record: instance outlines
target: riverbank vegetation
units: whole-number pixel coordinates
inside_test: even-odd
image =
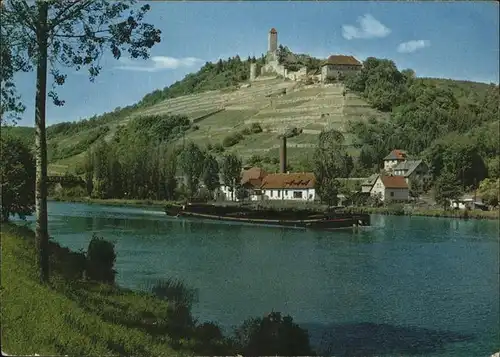
[[[50,262],[51,278],[50,285],[41,285],[37,278],[36,255],[33,232],[27,228],[3,223],[1,232],[2,254],[1,268],[2,300],[1,313],[2,333],[2,350],[8,354],[75,355],[109,355],[113,354],[149,356],[216,355],[233,355],[237,353],[256,355],[312,355],[307,332],[294,323],[292,318],[276,313],[260,318],[249,319],[236,329],[233,335],[225,336],[214,322],[199,322],[191,314],[191,307],[197,295],[180,281],[168,280],[158,282],[147,292],[133,291],[121,288],[114,283],[114,254],[112,245],[96,236],[89,243],[89,252],[72,252],[52,241],[49,245],[51,256]]]
[[[388,119],[384,120],[372,118],[367,121],[355,121],[350,124],[349,131],[354,137],[353,144],[360,149],[360,155],[356,163],[356,169],[365,173],[379,170],[384,157],[395,148],[407,151],[409,158],[422,159],[430,166],[431,186],[438,186],[437,201],[458,198],[462,193],[477,189],[482,181],[488,178],[495,181],[500,177],[499,168],[500,151],[499,130],[499,106],[500,94],[498,85],[493,84],[480,88],[472,83],[458,81],[417,78],[412,70],[399,71],[392,60],[370,58],[364,60],[364,66],[360,73],[347,79],[346,87],[364,97],[375,109],[389,113]]]

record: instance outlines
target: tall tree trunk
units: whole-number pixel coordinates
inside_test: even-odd
[[[45,120],[46,112],[46,96],[48,39],[47,32],[48,2],[40,1],[38,5],[39,16],[37,28],[38,54],[35,119],[36,137],[35,141],[36,149],[36,241],[38,253],[38,260],[40,271],[40,279],[43,284],[49,282],[49,264],[47,210],[47,150]]]

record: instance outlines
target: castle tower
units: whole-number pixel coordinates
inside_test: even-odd
[[[250,81],[254,81],[256,77],[256,65],[258,64],[254,63],[251,63],[250,66]]]
[[[268,52],[274,53],[277,51],[278,45],[278,41],[277,36],[278,34],[275,28],[273,28],[269,31],[268,40]]]

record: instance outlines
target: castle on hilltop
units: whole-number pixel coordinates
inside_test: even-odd
[[[347,75],[355,73],[362,69],[362,65],[354,56],[338,55],[332,55],[322,62],[320,71],[315,71],[309,74],[306,66],[301,66],[300,69],[293,71],[287,69],[285,63],[297,64],[297,57],[292,53],[287,53],[286,58],[280,64],[278,53],[278,31],[272,27],[268,34],[268,49],[265,58],[265,63],[260,69],[259,76],[278,75],[288,79],[296,81],[311,80],[324,83],[333,80],[338,80],[343,79]],[[252,63],[250,67],[250,81],[254,81],[257,76],[257,63]]]

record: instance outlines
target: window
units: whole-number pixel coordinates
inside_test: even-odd
[[[254,194],[257,195],[261,195],[262,194],[261,190],[254,190]]]
[[[280,197],[281,197],[281,192],[279,189],[277,192],[277,196]]]
[[[391,198],[392,197],[394,196],[394,192],[392,190],[390,193]]]
[[[300,191],[294,191],[293,194],[293,198],[300,199],[302,198],[302,192]]]

